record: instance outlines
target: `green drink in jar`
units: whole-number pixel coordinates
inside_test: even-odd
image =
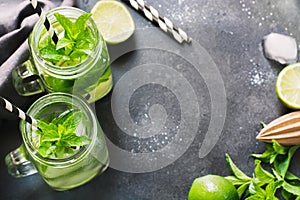
[[[22,134],[23,144],[18,148],[7,155],[5,159],[8,170],[10,174],[16,177],[24,177],[38,172],[48,185],[54,189],[59,191],[71,189],[81,185],[89,181],[108,167],[109,159],[108,153],[103,132],[99,124],[95,115],[89,106],[83,99],[76,96],[64,93],[51,93],[37,100],[29,109],[26,113],[38,121],[38,130],[33,129],[31,125],[22,121],[20,124],[20,130]]]
[[[20,95],[26,96],[43,92],[62,92],[81,95],[90,102],[96,101],[106,95],[112,89],[112,78],[107,47],[93,20],[90,15],[79,9],[71,7],[60,7],[50,11],[45,15],[52,25],[59,39],[56,45],[52,40],[41,19],[36,24],[28,40],[30,55],[30,59],[16,68],[13,72],[13,80],[15,88]]]

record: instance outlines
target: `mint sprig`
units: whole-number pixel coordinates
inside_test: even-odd
[[[63,37],[58,40],[57,44],[54,44],[51,39],[50,36],[42,41],[41,40],[39,45],[40,51],[40,56],[47,61],[55,65],[62,66],[68,66],[77,64],[83,61],[87,56],[92,55],[95,43],[95,40],[90,28],[87,25],[87,21],[91,16],[90,12],[83,14],[77,18],[75,22],[72,22],[70,19],[63,15],[56,12],[54,15],[61,26],[64,30]]]
[[[300,199],[300,178],[288,171],[291,160],[294,154],[299,148],[300,146],[289,146],[289,147],[280,145],[277,141],[273,140],[271,144],[265,143],[267,149],[264,153],[260,154],[252,154],[253,157],[256,158],[254,162],[256,166],[254,170],[253,177],[251,178],[242,172],[233,162],[228,154],[226,154],[227,163],[233,175],[225,178],[233,183],[237,188],[238,194],[241,199],[252,200],[275,200],[279,199],[275,196],[278,189],[282,190],[281,191],[281,195],[284,199],[288,200],[292,197],[295,197],[296,199]],[[268,164],[272,172],[266,170],[260,165],[263,163]]]
[[[39,144],[38,151],[43,157],[47,158],[51,157],[52,158],[63,158],[67,155],[73,154],[76,148],[80,148],[80,147],[89,143],[90,139],[85,136],[78,136],[75,131],[82,120],[82,113],[77,110],[69,110],[54,118],[54,114],[52,120],[47,119],[48,122],[42,121],[38,121],[38,126],[39,130],[36,132],[39,136]]]

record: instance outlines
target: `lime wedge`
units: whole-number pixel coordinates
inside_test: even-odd
[[[92,17],[97,25],[97,26],[103,37],[106,42],[111,44],[115,44],[123,42],[129,38],[133,33],[135,29],[135,24],[133,19],[130,13],[126,7],[120,2],[116,1],[110,1],[107,0],[103,1],[98,1],[94,6],[91,11]]]
[[[96,88],[89,92],[90,98],[88,101],[88,103],[92,103],[98,100],[103,97],[107,94],[109,93],[112,88],[113,83],[111,82],[113,82],[112,78],[112,74],[110,74],[107,81],[100,83]]]
[[[276,92],[278,96],[279,99],[288,107],[294,109],[300,109],[300,63],[296,63],[287,66],[279,73],[276,84]]]

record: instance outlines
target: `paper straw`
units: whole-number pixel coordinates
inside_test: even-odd
[[[3,108],[4,108],[8,111],[15,114],[17,116],[21,119],[26,121],[27,122],[32,125],[32,129],[35,130],[37,130],[37,121],[35,119],[28,115],[23,111],[16,106],[14,105],[4,98],[0,96],[0,102]]]
[[[58,38],[55,32],[53,27],[52,27],[50,22],[49,21],[46,17],[45,14],[42,9],[38,1],[36,0],[30,0],[31,5],[32,5],[35,10],[35,11],[40,17],[44,24],[44,25],[51,37],[53,42],[56,44],[57,44],[58,40]]]
[[[181,29],[175,26],[168,18],[161,16],[157,10],[151,6],[146,5],[143,0],[122,0],[125,2],[129,4],[134,8],[145,16],[145,17],[156,25],[160,27],[163,31],[170,33],[174,38],[174,39],[180,43],[184,41],[188,43],[189,43],[193,40],[191,38],[187,36],[186,32],[185,32]]]

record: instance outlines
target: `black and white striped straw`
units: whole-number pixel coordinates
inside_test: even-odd
[[[58,38],[54,30],[54,29],[49,21],[46,17],[45,14],[42,9],[38,1],[36,0],[30,0],[31,5],[32,5],[35,10],[35,11],[40,17],[43,22],[44,25],[51,37],[53,42],[56,44],[57,44],[58,40]]]
[[[129,4],[138,11],[142,14],[149,20],[154,23],[158,26],[164,31],[170,33],[174,38],[174,39],[180,43],[185,42],[189,43],[193,40],[189,37],[188,37],[187,33],[181,29],[177,27],[167,18],[160,15],[157,9],[156,9],[151,6],[146,5],[144,1],[142,0],[122,0],[125,2]]]
[[[26,121],[27,122],[32,125],[32,129],[35,130],[37,130],[37,121],[35,119],[28,115],[23,111],[14,105],[4,98],[0,96],[0,102],[3,108],[10,112],[15,114],[16,115],[21,119]]]

